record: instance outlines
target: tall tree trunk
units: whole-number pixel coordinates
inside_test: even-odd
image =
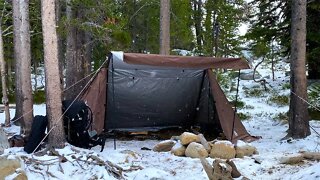
[[[62,110],[60,78],[58,56],[58,44],[56,28],[55,5],[55,0],[41,0],[41,4],[42,25],[43,33],[44,55],[45,69],[46,97],[46,107],[49,124],[49,128],[51,131],[49,135],[49,143],[50,147],[54,147],[59,148],[63,147],[65,142],[63,126],[62,115]]]
[[[2,35],[2,31],[1,22],[0,24],[0,58],[1,74],[0,72],[1,77],[2,93],[2,102],[4,106],[5,116],[5,124],[6,126],[10,126],[10,120],[9,103],[7,89],[7,80],[6,65],[4,57],[3,39]]]
[[[85,77],[90,70],[91,64],[91,50],[86,48],[90,48],[88,34],[82,30],[70,23],[75,19],[79,20],[83,19],[84,13],[85,15],[84,9],[80,8],[81,9],[73,9],[70,0],[67,0],[67,7],[66,11],[69,24],[68,29],[66,53],[66,87],[67,89],[64,95],[66,99],[74,99],[81,91],[85,87],[86,82],[83,78]]]
[[[202,52],[202,42],[203,38],[202,31],[202,23],[201,25],[202,17],[202,0],[195,0],[193,1],[194,11],[194,23],[195,27],[196,39],[198,50],[201,54]]]
[[[15,80],[16,84],[15,88],[16,96],[16,111],[14,121],[18,121],[22,126],[21,133],[27,136],[29,135],[33,118],[33,99],[32,95],[31,74],[31,60],[30,37],[29,12],[29,0],[16,0],[12,1],[13,5],[14,37],[14,48],[15,70]]]
[[[160,54],[169,55],[170,53],[170,0],[161,0],[160,7]]]
[[[306,63],[306,4],[306,0],[296,0],[292,1],[291,38],[291,62],[290,66],[291,70],[291,93],[290,98],[289,121],[289,133],[288,135],[294,138],[303,138],[310,135],[309,121],[308,106],[304,100],[307,100],[306,69],[305,67]]]
[[[59,68],[60,78],[61,88],[63,88],[64,83],[63,78],[64,80],[63,76],[64,62],[64,58],[63,53],[64,55],[63,48],[63,41],[60,35],[58,34],[57,33],[58,49],[58,54]],[[55,0],[55,4],[56,20],[56,24],[58,24],[61,18],[61,7],[60,0]]]

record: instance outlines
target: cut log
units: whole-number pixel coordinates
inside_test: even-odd
[[[9,144],[8,139],[6,133],[5,133],[3,128],[1,126],[0,128],[0,154],[3,154],[4,150],[8,148],[9,148]]]
[[[203,135],[204,134],[199,134],[197,135],[200,141],[200,142],[208,152],[209,153],[211,149],[211,148],[208,142]]]
[[[214,174],[214,170],[213,168],[208,162],[205,158],[200,158],[201,163],[209,179],[209,180],[213,180],[214,179],[213,172]]]
[[[300,155],[294,155],[280,158],[280,163],[283,164],[291,164],[289,165],[297,164],[303,162],[304,158],[303,155],[299,154]]]
[[[205,158],[200,158],[200,160],[207,175],[209,179],[210,180],[231,180],[232,178],[231,174],[232,170],[232,167],[224,161],[220,159],[215,159],[214,163],[213,161],[213,166],[211,166]]]
[[[233,161],[229,160],[227,160],[226,163],[230,165],[232,168],[231,174],[232,178],[237,178],[241,176],[241,174],[238,170],[236,166]]]

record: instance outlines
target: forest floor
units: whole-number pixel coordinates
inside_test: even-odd
[[[13,159],[21,159],[24,165],[23,169],[31,180],[41,179],[119,179],[115,174],[119,173],[118,169],[122,170],[123,179],[147,180],[156,179],[181,180],[179,179],[194,180],[208,179],[199,159],[195,159],[187,157],[179,157],[175,156],[169,152],[156,152],[142,149],[151,149],[160,141],[156,140],[116,140],[116,149],[114,149],[114,139],[107,139],[104,151],[100,153],[100,146],[95,147],[90,150],[78,148],[68,145],[62,149],[56,149],[61,158],[47,154],[40,156],[31,155],[24,152],[22,148],[17,147],[6,149],[2,156],[7,156]],[[319,142],[320,122],[315,120],[311,120],[310,124],[312,128],[311,135],[304,139],[292,139],[282,140],[287,134],[288,125],[285,119],[281,118],[288,110],[288,104],[275,103],[271,98],[279,95],[288,96],[290,91],[286,86],[289,81],[289,77],[285,75],[285,71],[289,69],[287,64],[279,64],[276,69],[274,81],[266,76],[271,76],[271,69],[267,66],[258,69],[259,73],[266,78],[267,82],[268,91],[264,91],[262,86],[252,80],[240,80],[240,101],[245,102],[243,107],[238,111],[247,116],[247,120],[243,120],[244,125],[250,134],[263,137],[260,139],[249,144],[256,147],[259,153],[250,157],[238,158],[232,159],[242,175],[239,179],[247,178],[252,179],[307,179],[320,179],[320,165],[319,161],[305,160],[297,164],[290,165],[281,163],[281,159],[285,157],[298,155],[301,151],[314,152],[320,152]],[[45,105],[34,105],[34,115],[41,115],[45,114]],[[12,133],[19,132],[19,126],[13,126],[5,130]],[[4,114],[0,113],[0,123],[4,121]],[[12,179],[18,174],[13,174],[5,179]],[[107,171],[105,167],[113,168],[113,171]],[[213,159],[207,158],[208,162],[212,163]],[[11,109],[12,116],[15,109]],[[227,92],[230,95],[235,94]]]

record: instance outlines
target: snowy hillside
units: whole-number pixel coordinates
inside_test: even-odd
[[[159,141],[152,140],[138,141],[116,141],[116,149],[114,149],[114,143],[113,139],[108,139],[104,151],[100,153],[100,147],[95,147],[91,150],[81,149],[68,145],[63,149],[58,149],[59,156],[46,155],[42,156],[33,156],[25,153],[22,148],[8,148],[2,156],[7,156],[13,159],[20,159],[24,165],[23,169],[31,180],[42,179],[115,179],[120,178],[115,175],[121,169],[124,179],[147,180],[153,179],[178,180],[184,179],[189,180],[195,180],[208,179],[199,159],[194,159],[187,157],[178,157],[173,155],[169,152],[157,152],[141,149],[152,149]],[[288,105],[280,105],[272,102],[269,98],[275,95],[289,95],[289,89],[285,87],[289,79],[285,75],[285,71],[289,66],[285,64],[277,66],[275,74],[275,82],[270,78],[266,78],[267,82],[268,92],[264,91],[262,86],[252,80],[240,80],[240,101],[244,102],[244,107],[239,109],[241,113],[247,115],[248,118],[243,122],[250,134],[263,137],[259,140],[250,144],[256,147],[259,153],[251,157],[235,158],[233,160],[242,175],[239,179],[245,177],[251,179],[320,179],[320,164],[316,161],[304,160],[300,163],[292,165],[280,164],[282,158],[288,156],[294,156],[303,151],[319,152],[319,137],[315,131],[311,130],[311,135],[305,139],[297,140],[282,140],[286,135],[286,131],[288,127],[287,123],[279,118],[280,116],[288,111]],[[271,76],[271,71],[266,67],[262,67],[258,70],[262,77]],[[45,114],[45,105],[37,105],[34,108],[36,115]],[[320,132],[320,121],[311,121],[310,124],[316,131]],[[19,127],[14,126],[6,129],[7,132],[19,132]],[[5,179],[12,179],[18,174],[13,174]],[[0,114],[1,123],[4,121],[4,114]],[[107,171],[105,167],[110,167],[113,171]],[[213,159],[207,158],[211,164]],[[235,95],[233,91],[230,95]]]

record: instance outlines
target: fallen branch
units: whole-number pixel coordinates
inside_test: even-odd
[[[302,156],[306,159],[311,160],[320,160],[320,153],[318,152],[301,152]]]
[[[209,180],[213,180],[214,179],[214,175],[212,174],[214,174],[214,170],[213,168],[208,162],[205,158],[200,157],[200,160],[203,167],[209,179]]]

